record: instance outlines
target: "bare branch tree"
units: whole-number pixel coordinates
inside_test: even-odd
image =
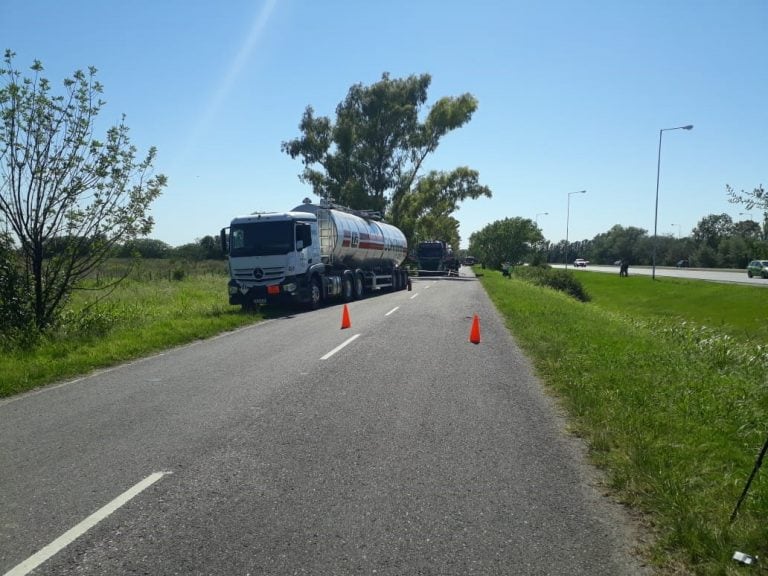
[[[0,88],[0,211],[11,234],[18,243],[26,267],[25,275],[36,327],[41,330],[50,325],[78,282],[108,257],[114,244],[149,234],[154,223],[148,212],[150,205],[160,194],[167,181],[165,175],[151,175],[157,150],[151,148],[143,160],[138,161],[123,118],[119,124],[108,129],[102,142],[94,137],[95,120],[105,102],[100,99],[102,87],[96,80],[96,69],[92,67],[85,73],[79,70],[63,81],[64,95],[52,95],[50,83],[42,76],[43,66],[38,60],[32,65],[33,78],[23,78],[13,66],[14,53],[7,50],[0,76],[5,81]]]

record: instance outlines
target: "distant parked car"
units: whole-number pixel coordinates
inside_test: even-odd
[[[678,261],[676,265],[678,268],[689,267],[689,261],[686,259],[682,259]]]
[[[768,278],[768,260],[753,260],[748,264],[747,269],[747,275],[750,279],[754,276],[758,276],[764,278]]]
[[[574,266],[577,267],[586,267],[588,264],[590,262],[584,259],[576,259],[574,262]]]

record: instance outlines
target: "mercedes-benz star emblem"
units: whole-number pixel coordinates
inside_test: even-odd
[[[264,271],[260,268],[255,268],[253,271],[253,275],[256,280],[260,280],[262,279],[264,275]]]

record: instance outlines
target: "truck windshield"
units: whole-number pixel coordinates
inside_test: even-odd
[[[247,256],[279,255],[288,253],[294,249],[294,225],[292,221],[263,221],[263,222],[236,224],[231,226],[230,233],[230,256],[238,257]]]

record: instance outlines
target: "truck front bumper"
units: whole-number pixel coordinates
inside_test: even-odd
[[[248,286],[231,279],[228,285],[229,301],[230,305],[240,305],[245,307],[257,305],[276,304],[293,304],[305,302],[309,291],[294,279],[287,279],[280,283],[269,285],[258,285]]]

